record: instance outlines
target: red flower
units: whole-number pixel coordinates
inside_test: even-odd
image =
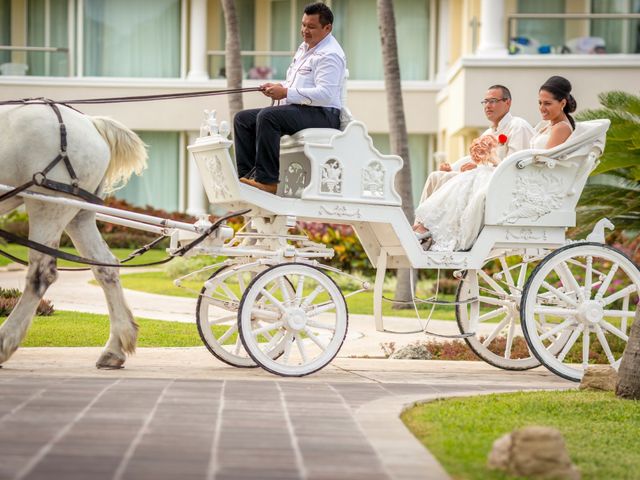
[[[498,137],[498,142],[502,145],[506,144],[508,140],[508,138],[506,135],[502,134],[501,133]]]

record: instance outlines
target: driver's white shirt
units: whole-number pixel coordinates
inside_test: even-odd
[[[281,84],[288,88],[286,100],[286,104],[296,104],[337,108],[342,109],[341,98],[342,84],[345,78],[346,58],[343,50],[332,34],[329,34],[313,48],[308,48],[307,44],[303,42],[299,47],[287,72],[286,80]]]

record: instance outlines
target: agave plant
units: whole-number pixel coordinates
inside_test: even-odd
[[[620,229],[633,236],[640,230],[640,96],[620,91],[602,92],[599,97],[602,108],[582,111],[577,117],[580,121],[603,118],[611,119],[611,126],[607,134],[606,148],[599,165],[594,171],[585,188],[577,210],[579,227],[573,230],[573,236],[580,237],[591,230],[595,222],[606,216]]]

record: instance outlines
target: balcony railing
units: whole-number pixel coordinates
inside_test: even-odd
[[[569,35],[573,38],[564,38],[562,45],[551,45],[547,42],[539,45],[540,49],[537,53],[612,53],[607,50],[606,42],[593,31],[593,21],[624,21],[624,27],[616,34],[623,51],[618,53],[639,53],[637,52],[628,52],[635,47],[629,48],[630,41],[640,42],[637,37],[633,39],[633,35],[640,35],[639,31],[630,29],[631,21],[640,21],[640,13],[551,13],[547,14],[537,13],[520,13],[507,15],[507,45],[514,46],[513,40],[518,37],[517,25],[519,21],[527,20],[542,21],[556,20],[569,21],[581,21],[585,24],[572,30],[582,34]],[[593,46],[592,51],[584,51],[589,45]],[[529,54],[534,52],[524,50]]]
[[[249,62],[243,61],[244,77],[254,79],[284,79],[286,71],[284,64],[288,65],[295,52],[289,51],[243,50],[239,54],[246,59],[252,57],[256,58],[254,62]],[[221,71],[224,67],[224,57],[226,53],[224,50],[211,50],[206,52],[209,59],[209,71],[213,77],[224,77]],[[216,58],[221,60],[218,65],[215,65]],[[279,62],[283,64],[279,66],[273,65]],[[217,67],[218,72],[215,71]]]
[[[0,45],[0,51],[34,52],[55,53],[62,53],[66,55],[67,73],[68,76],[73,76],[73,66],[70,55],[70,49],[65,47],[46,47],[24,46],[20,46]],[[29,66],[25,63],[17,63],[9,61],[0,65],[0,74],[5,75],[25,75]]]

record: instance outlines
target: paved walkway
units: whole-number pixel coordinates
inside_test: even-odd
[[[204,347],[153,349],[140,348],[121,371],[98,371],[92,366],[99,355],[100,348],[22,348],[0,369],[0,479],[206,479],[445,479],[449,477],[426,449],[411,435],[398,418],[401,410],[415,402],[438,398],[518,390],[571,388],[574,384],[559,379],[541,368],[525,372],[504,372],[481,362],[406,361],[348,357],[353,354],[379,355],[379,343],[391,338],[374,330],[371,316],[352,319],[352,335],[346,342],[341,356],[320,372],[305,378],[280,378],[259,369],[237,369],[218,362]],[[104,302],[100,289],[86,285],[86,277],[68,273],[47,293],[57,308],[101,312]],[[137,316],[170,319],[189,313],[191,322],[195,306],[177,299],[156,298],[135,292],[125,293]],[[0,274],[0,286],[22,288],[22,273],[4,272]],[[358,347],[344,352],[354,342]]]

